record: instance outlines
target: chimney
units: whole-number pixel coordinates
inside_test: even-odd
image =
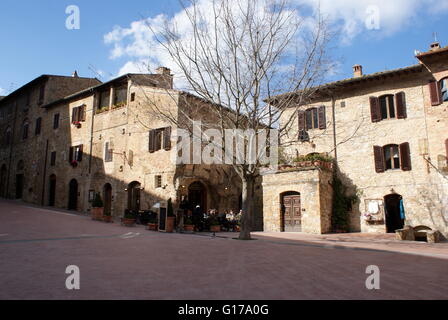
[[[73,78],[78,78],[78,74],[76,70],[75,70],[72,75]]]
[[[358,65],[353,66],[354,78],[362,77],[363,75],[362,66],[357,64]]]
[[[434,42],[432,43],[431,43],[429,52],[430,51],[435,51],[439,49],[441,49],[440,43],[438,42]]]
[[[171,76],[171,70],[168,68],[164,67],[160,67],[156,69],[156,73],[162,75],[166,75]]]
[[[173,75],[171,75],[171,71],[169,68],[163,67],[158,67],[156,70],[156,74],[161,75],[161,77],[164,80],[160,81],[159,86],[168,89],[173,89]]]

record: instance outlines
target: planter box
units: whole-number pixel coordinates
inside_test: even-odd
[[[103,220],[104,208],[91,208],[91,215],[93,220],[101,221]]]
[[[135,225],[136,220],[134,219],[122,218],[121,221],[121,223],[123,226],[132,227]]]
[[[175,217],[167,217],[166,220],[166,231],[164,232],[171,233],[174,231],[174,225]]]
[[[184,225],[183,230],[184,228],[184,232],[185,231],[193,232],[194,230],[194,225]]]
[[[158,229],[158,224],[156,223],[148,223],[148,230],[153,231],[157,231]]]
[[[112,223],[113,221],[112,216],[110,215],[106,216],[105,214],[103,217],[103,221],[107,223]]]
[[[210,226],[210,231],[213,232],[220,232],[221,230],[221,226],[219,225],[214,225]]]

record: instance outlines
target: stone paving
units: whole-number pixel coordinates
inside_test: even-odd
[[[255,241],[236,241],[236,233],[202,234],[169,234],[147,231],[142,227],[126,228],[117,223],[109,224],[93,221],[88,217],[65,212],[33,207],[22,203],[0,200],[0,299],[448,299],[448,243],[435,244],[398,242],[387,235],[342,234],[317,236],[313,235],[280,233],[254,233]],[[81,275],[81,290],[72,291],[65,289],[65,270],[68,265],[78,265]],[[370,265],[377,265],[381,272],[381,290],[366,290],[366,267]]]

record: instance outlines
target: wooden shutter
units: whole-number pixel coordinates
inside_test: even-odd
[[[69,162],[71,163],[74,159],[74,149],[75,151],[74,147],[70,147],[69,152]]]
[[[432,106],[436,106],[441,104],[442,103],[441,98],[441,94],[438,82],[434,81],[430,81],[429,83],[429,87],[431,103]]]
[[[320,129],[326,129],[326,110],[325,106],[320,106],[318,110],[319,128]]]
[[[72,109],[72,123],[74,123],[78,121],[79,121],[79,109],[80,108],[76,107]]]
[[[375,169],[377,173],[380,173],[385,172],[385,165],[383,148],[379,146],[374,146],[374,153]]]
[[[381,121],[381,111],[380,107],[379,98],[377,97],[370,97],[370,102],[371,118],[372,122],[377,122]]]
[[[42,119],[40,118],[39,118],[36,120],[35,135],[39,135],[41,132],[41,123]]]
[[[404,92],[400,92],[395,95],[395,99],[397,111],[397,118],[400,119],[405,119],[407,116],[406,105],[405,94]]]
[[[78,162],[82,161],[83,153],[83,145],[80,145],[79,148],[78,157],[77,161],[80,161]]]
[[[409,142],[404,143],[400,144],[400,159],[401,169],[404,171],[410,171],[411,169],[410,146],[409,148]]]
[[[170,150],[171,148],[171,127],[167,127],[166,129],[165,127],[163,134],[164,132],[163,143],[163,148],[166,150]]]
[[[80,113],[79,118],[80,116],[80,121],[86,121],[86,105],[84,105],[80,107]]]
[[[55,114],[54,117],[53,128],[56,129],[59,127],[59,114]]]
[[[150,130],[149,133],[149,152],[151,153],[155,152],[155,130]]]
[[[305,128],[306,124],[305,111],[298,111],[298,127],[300,133],[300,131],[304,131],[307,129]]]

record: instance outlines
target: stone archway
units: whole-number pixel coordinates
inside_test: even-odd
[[[193,210],[197,205],[199,205],[203,212],[207,212],[207,190],[205,186],[202,182],[197,181],[192,183],[191,183],[188,188],[188,201]]]
[[[128,185],[128,209],[130,210],[139,211],[140,209],[140,198],[141,186],[140,182],[136,181],[132,182]]]
[[[404,226],[404,219],[401,218],[401,214],[402,196],[393,192],[392,194],[386,195],[384,198],[385,217],[386,223],[386,233],[394,233],[398,229],[402,229]]]
[[[302,225],[301,202],[301,195],[299,192],[291,191],[287,191],[280,195],[280,205],[281,215],[280,213],[281,221],[281,231],[286,232],[302,232]]]
[[[106,183],[103,188],[104,209],[104,214],[111,215],[112,205],[112,187],[110,183]]]

